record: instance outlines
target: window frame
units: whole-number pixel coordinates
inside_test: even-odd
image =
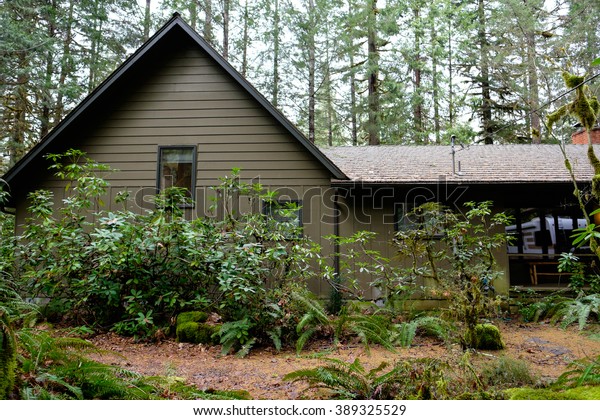
[[[162,159],[164,150],[191,150],[192,154],[190,184],[189,188],[191,204],[182,204],[181,207],[188,208],[194,208],[196,201],[196,193],[197,167],[197,145],[162,145],[158,146],[157,155],[156,192],[157,190],[157,194],[161,192],[161,182],[163,177],[162,168]]]

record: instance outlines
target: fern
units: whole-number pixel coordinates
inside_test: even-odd
[[[600,356],[597,356],[595,360],[584,359],[575,361],[569,365],[570,369],[562,374],[557,381],[557,385],[565,387],[576,387],[588,385],[596,386],[600,385]]]
[[[414,339],[416,335],[417,325],[415,322],[412,321],[394,325],[394,331],[393,338],[394,342],[403,347],[407,348],[411,346]]]
[[[336,359],[325,359],[330,365],[318,367],[314,369],[305,369],[293,372],[284,376],[284,380],[295,382],[300,381],[304,381],[308,383],[308,389],[322,388],[331,390],[336,398],[347,399],[370,399],[377,392],[373,383],[377,373],[381,371],[387,365],[383,363],[377,368],[367,372],[357,358],[353,363],[349,363]]]
[[[348,318],[346,322],[350,330],[359,337],[367,349],[369,348],[369,343],[374,343],[379,344],[391,351],[395,351],[394,346],[391,340],[390,327],[390,321],[385,317],[377,315],[355,315]]]
[[[448,332],[451,328],[449,324],[440,318],[431,316],[423,316],[415,319],[409,322],[394,325],[391,340],[394,343],[406,348],[410,347],[419,329],[425,333],[441,339],[445,341],[448,339]]]
[[[598,318],[600,315],[600,294],[591,294],[593,295],[584,296],[564,302],[552,319],[555,321],[561,320],[561,327],[565,328],[576,322],[578,323],[579,330],[583,330],[587,324],[591,314],[595,314]]]
[[[35,307],[24,302],[16,291],[15,285],[9,279],[6,273],[0,272],[0,399],[5,399],[9,397],[13,391],[16,377],[17,359],[17,342],[15,334],[15,324],[18,320],[30,317],[34,313]]]
[[[296,327],[298,338],[296,342],[296,350],[299,354],[310,339],[319,329],[326,328],[332,328],[333,324],[325,309],[316,299],[312,299],[306,295],[293,292],[292,297],[296,302],[304,307],[306,312],[301,318]],[[334,339],[337,340],[337,337],[334,332]]]
[[[324,359],[328,365],[310,369],[305,369],[293,372],[285,376],[284,380],[296,382],[303,381],[308,383],[308,389],[325,389],[331,391],[334,398],[353,399],[434,399],[445,397],[447,393],[446,388],[446,382],[444,378],[446,365],[435,359],[422,359],[400,362],[390,368],[388,364],[384,362],[375,368],[367,371],[357,358],[351,363],[349,363],[336,359]]]
[[[252,322],[246,318],[241,320],[229,322],[222,325],[219,332],[222,348],[221,353],[225,355],[229,354],[232,349],[236,349],[238,357],[245,357],[256,342],[256,338],[250,336],[250,332],[253,326]]]

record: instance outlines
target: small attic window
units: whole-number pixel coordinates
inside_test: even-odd
[[[189,198],[194,199],[194,188],[196,181],[196,166],[195,162],[196,150],[195,146],[160,146],[158,153],[158,174],[157,187],[160,192],[171,187],[177,187],[187,189]]]

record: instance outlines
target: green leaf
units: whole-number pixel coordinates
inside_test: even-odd
[[[600,65],[600,57],[595,59],[591,62],[591,66],[595,66]]]

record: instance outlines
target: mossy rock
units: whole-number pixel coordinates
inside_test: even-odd
[[[475,328],[474,332],[475,338],[467,337],[467,342],[472,344],[475,349],[484,350],[500,350],[505,348],[499,329],[495,326],[491,324],[478,324]]]
[[[187,312],[183,312],[178,315],[176,324],[178,325],[183,324],[188,322],[205,323],[208,318],[208,314],[204,312],[200,311],[191,311]]]
[[[523,388],[517,388],[509,389],[505,391],[511,400],[600,400],[600,386],[586,386],[582,387],[577,387],[565,390]]]
[[[184,342],[196,344],[209,344],[211,345],[218,344],[218,338],[219,326],[194,322],[185,322],[177,325],[176,333],[177,341],[180,342]]]

